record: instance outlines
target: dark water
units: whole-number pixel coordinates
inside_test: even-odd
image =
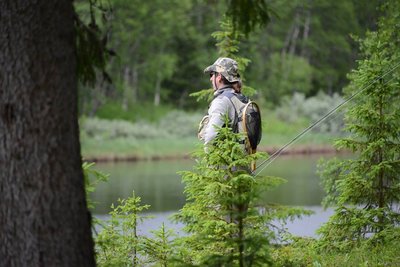
[[[181,181],[181,177],[177,172],[185,170],[192,170],[194,163],[192,160],[182,160],[180,161],[158,161],[138,162],[104,163],[95,165],[95,169],[110,174],[110,180],[106,183],[100,183],[95,191],[92,195],[93,200],[99,203],[93,213],[100,214],[105,214],[109,212],[111,203],[116,203],[118,198],[126,198],[132,195],[133,189],[136,195],[142,197],[142,203],[151,205],[150,211],[159,212],[174,211],[179,209],[184,205],[185,199],[183,192],[184,186]],[[287,205],[304,206],[319,206],[324,194],[320,184],[319,178],[316,173],[316,165],[321,156],[285,156],[279,158],[266,168],[265,168],[261,174],[281,177],[287,180],[286,184],[281,185],[272,191],[267,192],[264,197],[265,201],[274,202]]]
[[[95,169],[111,175],[108,183],[100,183],[91,198],[97,203],[93,213],[99,217],[104,217],[109,211],[112,203],[116,204],[118,199],[132,196],[132,191],[142,199],[142,204],[152,205],[146,214],[155,216],[153,220],[148,220],[141,230],[145,232],[159,227],[163,221],[168,225],[168,216],[179,210],[185,204],[185,198],[183,193],[184,185],[181,181],[181,177],[177,172],[185,170],[192,170],[195,161],[189,160],[182,160],[178,161],[158,161],[138,162],[104,163],[95,165]],[[320,205],[324,193],[320,185],[320,180],[316,173],[318,160],[322,157],[328,158],[333,156],[285,156],[281,157],[265,168],[261,174],[282,177],[288,181],[272,191],[267,191],[263,197],[264,201],[293,206],[300,206],[315,211],[314,215],[294,222],[287,225],[291,232],[301,235],[313,236],[315,230],[326,220],[332,212],[323,210]]]

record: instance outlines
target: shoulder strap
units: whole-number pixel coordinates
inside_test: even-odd
[[[232,92],[230,89],[229,91],[227,90],[220,94],[220,96],[225,96],[229,98],[230,100],[232,97],[236,97],[239,100],[244,104],[248,103],[249,101],[249,99],[245,96],[241,94],[236,94],[238,93]]]
[[[232,123],[232,128],[235,133],[239,132],[239,122],[242,121],[242,116],[239,116],[241,113],[246,104],[250,102],[249,101],[248,98],[241,94],[238,94],[229,90],[230,91],[226,90],[218,96],[223,96],[227,97],[230,101],[234,109],[235,113],[235,117],[233,122]],[[239,105],[234,103],[235,102],[237,103],[238,100],[241,103],[241,106],[237,106]],[[236,98],[237,100],[233,101],[232,98]]]

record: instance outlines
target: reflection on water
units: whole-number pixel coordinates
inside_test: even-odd
[[[184,160],[182,161],[147,161],[131,162],[109,163],[96,164],[94,168],[110,175],[108,183],[100,183],[92,195],[92,199],[97,203],[94,213],[99,214],[109,213],[111,203],[117,203],[118,198],[125,198],[132,196],[132,192],[135,191],[135,195],[141,197],[143,204],[151,205],[149,211],[171,211],[180,209],[186,200],[183,193],[184,187],[181,181],[181,176],[176,172],[186,170],[191,170],[194,162],[190,160]]]
[[[287,225],[282,226],[277,222],[275,224],[285,228],[288,232],[297,236],[312,237],[318,237],[316,231],[333,213],[332,209],[325,210],[321,207],[315,206],[306,206],[305,209],[310,210],[314,212],[312,215],[294,219],[293,221],[287,222]],[[137,230],[139,235],[149,236],[153,235],[152,232],[158,230],[163,223],[166,229],[173,229],[175,234],[182,237],[185,233],[182,229],[184,225],[182,223],[172,222],[171,217],[176,213],[171,211],[166,211],[164,212],[155,212],[143,213],[142,216],[149,216],[152,218],[148,218],[138,224],[138,228]],[[110,219],[110,216],[106,215],[96,215],[97,218],[105,221]]]
[[[118,198],[126,198],[132,195],[133,189],[136,195],[142,197],[142,204],[147,204],[151,205],[150,212],[159,212],[178,211],[184,204],[185,198],[183,193],[184,185],[177,171],[192,170],[194,163],[192,160],[182,160],[178,161],[157,161],[137,162],[103,163],[95,165],[96,169],[111,175],[108,183],[100,183],[92,195],[92,199],[97,203],[94,214],[105,214],[109,212],[112,203],[116,204]],[[271,191],[266,192],[263,198],[266,201],[287,205],[306,206],[319,206],[323,196],[323,190],[321,189],[319,179],[316,173],[317,160],[322,156],[303,156],[287,156],[281,157],[263,170],[262,175],[269,175],[285,178],[288,182]]]

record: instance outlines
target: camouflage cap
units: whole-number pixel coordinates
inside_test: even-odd
[[[222,75],[230,82],[235,82],[240,81],[240,76],[238,72],[238,65],[236,61],[230,58],[218,58],[213,64],[207,67],[204,71],[205,73],[216,72],[220,73]]]

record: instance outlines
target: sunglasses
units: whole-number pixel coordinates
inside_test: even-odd
[[[210,72],[210,78],[214,75],[218,73],[215,72]]]

